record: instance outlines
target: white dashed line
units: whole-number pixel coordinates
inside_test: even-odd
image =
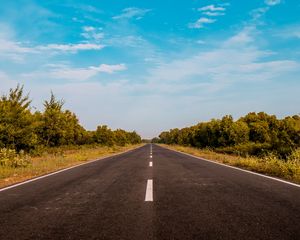
[[[153,166],[153,162],[149,162],[149,167],[152,167]]]
[[[151,201],[152,203],[153,199],[153,181],[152,179],[148,179],[147,184],[146,190],[145,201]]]

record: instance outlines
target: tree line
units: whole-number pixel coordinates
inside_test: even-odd
[[[2,95],[0,99],[0,148],[4,148],[13,149],[19,152],[23,150],[27,152],[33,151],[41,146],[46,147],[56,147],[64,145],[72,145],[97,144],[109,146],[116,145],[123,146],[127,144],[136,144],[141,142],[141,138],[135,131],[130,132],[120,129],[112,130],[106,126],[98,126],[95,131],[87,131],[81,126],[77,117],[72,111],[63,109],[64,101],[56,99],[52,92],[49,100],[44,101],[44,109],[42,112],[38,111],[32,111],[30,96],[24,94],[23,86],[18,85],[15,89],[10,89],[8,94]]]
[[[168,144],[176,144],[186,146],[190,146],[198,148],[209,148],[219,152],[232,153],[245,156],[248,155],[262,156],[271,153],[283,159],[287,158],[294,150],[300,147],[300,115],[289,116],[279,120],[275,115],[269,115],[263,112],[255,113],[256,112],[251,112],[235,121],[231,115],[224,116],[222,119],[213,119],[208,122],[201,122],[193,126],[180,129],[176,128],[160,133],[159,138],[154,138],[153,142]]]

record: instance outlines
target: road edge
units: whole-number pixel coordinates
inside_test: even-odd
[[[200,157],[190,154],[176,150],[172,149],[156,144],[155,145],[165,149],[179,153],[185,155],[201,160],[219,165],[227,167],[233,169],[245,172],[251,174],[259,176],[266,178],[283,183],[300,188],[300,184],[298,184],[291,182],[278,178],[266,175],[248,170],[243,169],[238,167],[233,166],[224,164],[225,163],[221,163],[211,160]]]
[[[28,179],[24,181],[13,184],[2,188],[0,188],[0,192],[2,192],[19,186],[36,181],[44,178],[64,172],[78,167],[96,162],[102,160],[113,157],[130,152],[138,149],[145,146],[145,143],[144,145],[136,147],[132,149],[127,150],[123,152],[113,154],[108,156],[102,157],[82,163],[69,167],[65,168],[52,172],[42,175],[32,178]]]

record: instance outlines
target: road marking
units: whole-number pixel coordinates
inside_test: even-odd
[[[73,169],[84,165],[90,164],[97,161],[102,160],[109,158],[110,158],[130,152],[140,148],[143,147],[142,145],[141,147],[139,147],[125,151],[125,152],[114,154],[110,156],[97,159],[89,161],[89,162],[84,163],[67,168],[62,169],[48,174],[44,175],[31,179],[27,180],[23,182],[19,183],[3,188],[0,189],[0,192],[2,192],[6,190],[14,188],[25,184],[39,180],[50,176],[55,175],[59,173]]]
[[[152,155],[150,155],[150,158],[152,158]]]
[[[203,158],[199,157],[186,153],[171,149],[160,146],[160,147],[173,151],[198,159],[212,163],[226,167],[230,168],[244,172],[255,175],[259,176],[273,180],[284,183],[290,185],[300,188],[300,185],[295,183],[290,182],[277,178],[269,176],[254,172],[247,170],[242,169],[237,167],[232,166],[217,162]]]
[[[153,166],[153,162],[149,162],[149,167],[152,167]]]
[[[152,179],[148,179],[146,189],[145,201],[153,201],[153,181]]]

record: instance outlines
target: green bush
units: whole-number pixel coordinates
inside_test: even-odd
[[[233,146],[226,147],[220,148],[215,149],[216,152],[222,153],[240,155],[238,156],[246,157],[251,155],[254,156],[258,156],[262,157],[268,155],[271,151],[271,145],[267,143],[259,143],[247,142],[249,143],[235,145]]]
[[[283,119],[279,119],[274,115],[269,115],[263,112],[257,113],[253,112],[235,121],[232,116],[225,116],[221,119],[213,119],[207,122],[201,122],[193,126],[180,129],[173,129],[162,132],[156,142],[167,144],[176,144],[184,146],[189,146],[203,149],[210,148],[218,152],[246,156],[251,155],[261,157],[268,156],[268,154],[273,154],[281,160],[286,161],[296,148],[300,148],[300,115],[289,116]]]
[[[17,154],[16,150],[4,148],[0,149],[0,166],[16,168],[20,167],[24,167],[28,166],[31,162],[29,157],[23,152],[25,151],[21,151],[18,153]]]

